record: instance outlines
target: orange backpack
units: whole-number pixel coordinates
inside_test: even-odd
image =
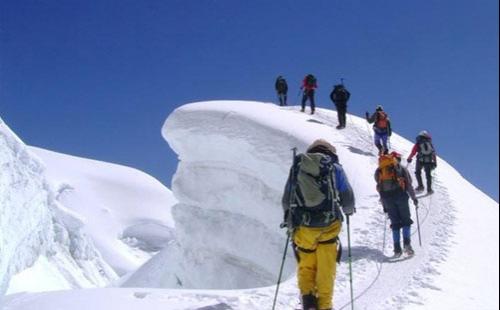
[[[379,158],[378,176],[377,185],[377,191],[382,192],[388,192],[393,191],[399,189],[405,190],[406,187],[404,175],[403,177],[401,168],[398,168],[398,164],[396,158],[389,154],[385,155],[381,155]]]

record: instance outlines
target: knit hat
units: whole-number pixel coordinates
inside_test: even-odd
[[[315,149],[325,149],[333,154],[337,155],[336,154],[336,148],[331,144],[327,141],[323,139],[317,139],[308,147],[307,152],[309,153],[314,152]]]

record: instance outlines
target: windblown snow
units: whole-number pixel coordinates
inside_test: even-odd
[[[354,299],[356,309],[498,309],[498,204],[477,189],[441,158],[434,173],[436,194],[421,198],[419,212],[422,246],[418,245],[416,226],[412,227],[416,257],[396,262],[386,260],[393,250],[387,221],[378,200],[373,175],[377,161],[370,128],[364,119],[349,115],[346,129],[337,131],[336,112],[317,108],[315,116],[299,112],[297,107],[280,107],[268,103],[236,101],[213,101],[185,105],[174,111],[165,122],[162,133],[172,149],[179,155],[179,165],[171,185],[177,201],[171,208],[172,218],[154,221],[161,209],[144,204],[142,213],[152,212],[149,217],[139,212],[127,219],[120,218],[116,209],[110,210],[111,218],[119,218],[110,230],[106,228],[106,212],[84,212],[83,199],[90,199],[85,191],[72,199],[77,214],[87,220],[79,219],[94,242],[116,271],[129,271],[134,265],[115,244],[117,232],[127,230],[137,240],[147,240],[145,248],[160,250],[151,259],[117,282],[123,288],[115,288],[8,295],[4,309],[27,309],[36,304],[38,309],[70,308],[78,309],[271,309],[286,238],[279,225],[283,218],[280,201],[291,160],[291,149],[296,146],[301,153],[314,139],[323,138],[334,144],[356,195],[357,211],[351,220]],[[295,309],[298,305],[294,256],[289,250],[285,265],[283,282],[280,287],[277,309]],[[335,309],[351,309],[348,266],[345,257],[338,267],[334,299]],[[151,245],[151,238],[138,238],[136,232],[144,232],[144,228],[131,229],[139,216],[152,226],[161,240],[169,242],[163,247]],[[407,157],[413,143],[393,133],[391,147]],[[2,251],[0,264],[1,268],[12,268]],[[340,237],[345,248],[347,244],[345,224]],[[142,185],[135,193],[147,191],[150,185]],[[18,271],[30,265],[26,262],[8,274]],[[101,185],[107,188],[108,180],[102,179]],[[6,209],[2,200],[2,215]],[[130,184],[130,190],[134,191],[135,184]],[[5,227],[2,216],[2,234]]]

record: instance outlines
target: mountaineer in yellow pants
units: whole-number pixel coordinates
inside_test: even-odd
[[[331,225],[325,228],[320,228],[300,227],[295,231],[294,238],[295,247],[298,258],[298,283],[302,296],[310,295],[316,297],[319,309],[331,309],[334,286],[334,282],[336,274],[337,244],[337,237],[341,228],[341,221],[334,221]]]
[[[298,284],[302,297],[302,305],[304,310],[331,310],[336,269],[338,239],[343,219],[340,208],[346,216],[350,216],[355,212],[354,201],[354,194],[342,167],[338,162],[335,148],[325,140],[320,139],[315,141],[307,150],[305,154],[300,154],[295,157],[284,192],[282,203],[285,213],[286,224],[293,237],[294,249],[298,263]]]

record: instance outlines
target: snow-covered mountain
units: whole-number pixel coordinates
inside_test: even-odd
[[[29,309],[36,304],[38,309],[72,308],[78,309],[271,309],[279,266],[285,243],[285,232],[278,227],[282,219],[280,200],[291,159],[291,147],[297,147],[302,152],[314,139],[323,138],[334,144],[356,194],[357,210],[351,221],[355,309],[498,309],[498,293],[498,204],[469,183],[441,157],[434,173],[436,194],[420,199],[419,217],[421,226],[422,246],[419,246],[415,226],[413,236],[416,257],[394,263],[385,259],[392,251],[388,224],[379,204],[373,177],[377,161],[370,128],[364,119],[349,115],[347,129],[336,131],[336,112],[320,109],[313,116],[299,112],[297,107],[280,107],[267,103],[234,101],[215,101],[190,104],[180,107],[169,116],[162,130],[163,136],[179,157],[179,166],[173,180],[172,190],[179,202],[171,208],[176,230],[171,243],[150,260],[120,282],[123,288],[8,295],[5,309]],[[276,309],[294,309],[299,302],[292,254],[288,258]],[[350,309],[347,263],[338,266],[335,293],[335,309]],[[413,143],[393,133],[391,147],[404,155],[409,154]],[[344,247],[347,243],[345,225],[341,237]]]
[[[31,266],[44,274],[43,279],[32,277],[25,278],[24,287],[36,289],[39,284],[45,289],[104,286],[117,277],[93,245],[92,241],[81,228],[81,222],[77,216],[67,210],[57,199],[44,173],[44,167],[40,160],[32,154],[17,136],[0,120],[0,164],[2,168],[0,175],[0,305],[11,276]],[[53,282],[59,283],[54,287]]]
[[[104,286],[109,285],[123,275],[136,269],[167,244],[173,237],[173,223],[169,209],[176,201],[170,191],[154,178],[137,170],[126,167],[57,153],[33,147],[28,147],[0,120],[0,156],[2,171],[0,175],[0,274],[2,293],[8,288],[8,294],[24,291],[41,291]]]
[[[56,190],[56,196],[58,201],[80,217],[87,232],[104,258],[120,276],[135,270],[172,239],[174,224],[171,215],[171,207],[176,201],[171,191],[154,178],[138,170],[119,165],[62,154],[30,146],[30,150],[40,158],[46,167],[45,175]]]

